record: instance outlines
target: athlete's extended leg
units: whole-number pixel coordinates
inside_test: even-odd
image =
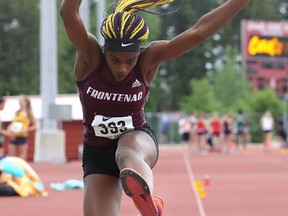
[[[120,210],[122,190],[119,179],[113,176],[106,175],[100,174],[92,174],[85,177],[84,181],[85,185],[84,194],[84,216],[120,216]]]
[[[136,206],[140,212],[142,216],[153,216],[157,215],[156,205],[153,199],[153,176],[152,169],[156,162],[158,157],[158,151],[154,141],[151,136],[146,133],[142,131],[133,131],[123,135],[118,142],[118,147],[116,153],[116,159],[119,169],[121,170],[120,179],[125,193],[132,198]],[[162,209],[163,202],[161,207]]]
[[[120,170],[126,168],[130,168],[136,171],[144,178],[148,185],[152,193],[153,190],[153,178],[152,167],[156,164],[158,157],[158,152],[154,141],[151,136],[146,133],[142,131],[132,131],[125,134],[119,139],[118,143],[118,147],[116,153],[116,161]]]

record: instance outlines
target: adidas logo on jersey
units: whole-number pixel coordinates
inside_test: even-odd
[[[141,83],[136,79],[132,85],[132,89],[133,88],[141,86]]]

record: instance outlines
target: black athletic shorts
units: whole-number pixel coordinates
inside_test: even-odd
[[[83,153],[82,160],[82,166],[84,174],[83,177],[84,179],[87,175],[94,174],[104,174],[119,177],[120,171],[117,165],[115,157],[115,153],[117,149],[118,139],[114,139],[116,140],[112,140],[111,144],[106,147],[95,147],[84,143]],[[144,132],[151,136],[155,143],[157,151],[157,157],[158,159],[159,152],[159,148],[158,144],[157,139],[153,131],[148,124],[146,124],[141,128],[136,128],[133,130],[139,130]]]
[[[27,143],[28,142],[28,138],[26,137],[16,137],[15,139],[11,141],[12,144],[17,145],[22,145]]]

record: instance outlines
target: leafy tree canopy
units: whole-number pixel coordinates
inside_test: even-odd
[[[242,19],[260,19],[278,21],[287,19],[287,2],[283,0],[253,0],[243,11],[236,16],[215,34],[190,52],[179,58],[167,62],[162,65],[151,87],[150,99],[146,107],[146,111],[152,111],[188,109],[189,100],[196,101],[201,97],[194,94],[203,93],[200,88],[206,88],[206,98],[211,107],[203,107],[204,110],[208,110],[212,107],[225,110],[232,110],[242,107],[248,110],[255,107],[250,105],[250,93],[239,63],[241,40],[240,24]],[[19,0],[17,1],[0,1],[0,78],[1,82],[0,89],[0,94],[8,95],[29,94],[39,94],[40,54],[39,27],[40,13],[40,0]],[[178,1],[163,7],[152,9],[165,14],[178,8],[176,13],[163,16],[158,16],[142,13],[150,26],[150,35],[149,40],[144,46],[154,40],[170,39],[194,25],[201,16],[219,5],[223,0],[199,0],[195,1]],[[59,15],[57,13],[58,23],[58,85],[59,93],[77,93],[73,69],[75,58],[75,50],[67,38]],[[91,33],[96,34],[96,11],[97,4],[91,0]],[[58,9],[63,0],[57,0]],[[107,5],[112,4],[113,0],[106,0]],[[201,108],[200,101],[196,107]],[[214,102],[216,97],[219,102]],[[196,80],[200,82],[199,87]]]

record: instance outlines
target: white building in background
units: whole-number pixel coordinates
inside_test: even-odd
[[[70,105],[72,109],[71,116],[73,121],[74,120],[81,120],[82,118],[82,110],[80,100],[78,94],[62,94],[58,95],[57,95],[55,103],[57,105]],[[15,113],[19,108],[18,96],[6,96],[5,99],[5,106],[4,110],[1,112],[1,120],[4,122],[8,122],[12,120],[15,114]],[[43,115],[42,114],[42,99],[40,96],[32,95],[27,97],[31,100],[31,104],[32,108],[36,119],[41,121]]]

